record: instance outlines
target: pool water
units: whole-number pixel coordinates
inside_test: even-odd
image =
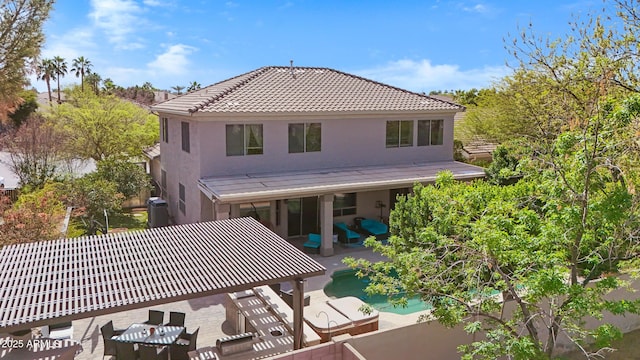
[[[394,313],[404,315],[413,313],[430,309],[430,305],[422,301],[417,297],[408,298],[408,303],[406,307],[392,305],[388,300],[387,295],[368,295],[364,290],[370,282],[368,277],[358,278],[356,275],[357,270],[351,269],[335,271],[332,275],[332,280],[324,287],[324,291],[327,296],[339,298],[349,296],[353,296],[358,298],[375,308],[376,310]]]

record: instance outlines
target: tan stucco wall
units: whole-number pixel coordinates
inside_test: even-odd
[[[169,122],[169,143],[161,142],[161,166],[167,173],[167,198],[170,214],[175,223],[189,223],[203,220],[201,214],[205,211],[203,201],[208,201],[200,195],[197,183],[200,178],[215,176],[356,166],[387,165],[453,160],[453,114],[440,114],[408,114],[356,115],[333,118],[325,116],[300,116],[296,117],[278,116],[263,117],[255,116],[226,116],[214,115],[206,117],[196,116],[192,117],[168,115]],[[444,119],[444,145],[417,147],[417,121],[414,121],[414,146],[402,148],[385,148],[386,120],[423,120],[428,119]],[[264,154],[245,156],[226,156],[225,125],[233,123],[263,124]],[[322,122],[322,152],[288,154],[288,124],[302,122]],[[181,150],[181,121],[190,123],[190,153]],[[186,215],[178,211],[178,183],[184,184],[186,188]],[[362,214],[369,217],[379,217],[379,210],[363,204],[362,209],[375,209],[371,213]],[[374,206],[377,199],[388,205],[388,194],[378,198],[372,198]],[[388,208],[382,211],[388,216]]]

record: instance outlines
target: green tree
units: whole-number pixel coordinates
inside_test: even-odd
[[[48,16],[54,0],[3,0],[0,4],[0,122],[4,122],[7,117],[7,113],[12,110],[19,101],[17,94],[22,89],[30,72],[29,61],[35,61],[39,54],[41,46],[44,42],[44,36],[42,32],[42,27]]]
[[[96,95],[99,95],[100,89],[100,84],[102,80],[99,74],[92,72],[86,75],[86,81],[91,87],[93,91]]]
[[[186,89],[185,88],[185,86],[175,85],[177,86],[172,86],[171,89],[175,90],[177,94],[177,95],[181,95],[182,94],[182,90]]]
[[[0,142],[3,148],[10,154],[11,166],[12,170],[19,178],[22,187],[35,188],[40,188],[49,180],[55,179],[59,161],[65,158],[64,143],[64,135],[57,126],[46,120],[42,115],[34,113],[18,128],[14,128],[2,137]]]
[[[154,144],[159,139],[159,125],[156,116],[144,109],[132,103],[110,95],[98,96],[90,92],[83,92],[77,87],[73,87],[68,93],[69,101],[51,110],[51,117],[66,135],[68,152],[82,159],[92,159],[98,161],[113,157],[130,157],[141,156],[143,149]]]
[[[51,88],[50,84],[51,80],[56,80],[56,75],[55,66],[52,59],[43,59],[38,63],[36,72],[40,80],[44,80],[47,86],[49,102],[50,104],[52,101]]]
[[[138,195],[142,190],[151,190],[151,180],[143,167],[126,159],[121,159],[110,157],[97,163],[97,169],[95,173],[98,178],[107,179],[115,183],[118,191],[126,198]]]
[[[71,71],[75,73],[75,76],[81,78],[81,88],[84,92],[84,82],[85,74],[89,74],[92,65],[90,61],[82,56],[73,59]]]
[[[65,183],[65,189],[67,196],[66,201],[68,205],[74,207],[74,214],[81,218],[86,229],[87,235],[95,235],[99,229],[102,233],[106,233],[107,221],[104,214],[112,214],[121,212],[121,204],[124,196],[117,191],[117,185],[112,181],[98,177],[95,173],[91,173],[79,178],[70,180]]]
[[[22,101],[16,109],[9,114],[9,116],[12,121],[14,127],[19,127],[38,109],[37,95],[36,91],[30,90],[24,90],[18,93],[18,95],[22,100]]]
[[[21,194],[17,202],[11,206],[7,198],[0,195],[0,212],[3,220],[0,224],[0,247],[11,244],[38,241],[52,239],[60,236],[60,226],[65,212],[62,200],[62,194],[59,183],[46,183],[43,188],[33,192]]]
[[[634,136],[640,129],[640,97],[632,97],[624,102],[602,103],[602,110],[582,127],[562,132],[553,142],[553,151],[535,154],[524,160],[524,179],[511,186],[494,185],[481,181],[470,183],[456,182],[450,173],[439,174],[435,186],[415,186],[413,195],[398,201],[390,217],[391,236],[388,247],[369,239],[367,243],[390,260],[373,264],[363,260],[348,259],[351,266],[363,269],[373,280],[368,290],[389,295],[416,294],[433,306],[432,316],[448,327],[463,323],[470,333],[485,331],[487,338],[461,347],[465,358],[493,359],[502,356],[518,359],[545,359],[553,356],[559,334],[565,334],[589,356],[593,355],[583,346],[591,339],[597,348],[610,346],[611,341],[621,336],[620,330],[607,323],[591,330],[583,324],[587,318],[601,318],[604,311],[619,315],[640,312],[640,301],[623,298],[610,299],[606,295],[626,284],[616,274],[625,271],[637,271],[640,245],[636,231],[640,225],[640,201],[634,190],[638,185],[639,146]],[[499,295],[514,300],[512,316],[505,316],[507,303]]]
[[[201,88],[201,84],[196,81],[191,82],[187,88],[187,92],[191,92],[197,90],[199,90]]]
[[[67,68],[67,64],[64,58],[63,58],[59,56],[55,56],[52,60],[53,61],[53,65],[56,75],[57,84],[58,102],[60,105],[61,101],[60,78],[64,75],[66,75],[68,71]]]

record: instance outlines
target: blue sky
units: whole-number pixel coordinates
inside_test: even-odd
[[[50,19],[45,25],[46,41],[42,57],[63,56],[70,65],[72,58],[84,56],[92,62],[94,71],[122,86],[142,85],[146,80],[162,90],[196,81],[205,86],[263,66],[276,65],[288,66],[291,58],[296,66],[327,67],[359,75],[413,91],[482,88],[509,72],[504,39],[517,34],[518,28],[532,22],[538,34],[556,37],[566,34],[571,17],[603,7],[600,0],[584,1],[465,1],[428,0],[418,1],[289,0],[219,1],[185,0],[57,0]],[[61,85],[80,81],[70,73],[62,80]],[[40,90],[46,90],[45,82],[33,80],[33,84]]]

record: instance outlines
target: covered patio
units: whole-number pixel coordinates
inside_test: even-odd
[[[158,228],[141,231],[6,246],[0,250],[0,333],[10,333],[35,327],[110,314],[253,288],[257,286],[290,282],[294,292],[294,304],[293,349],[302,347],[304,279],[324,274],[327,269],[250,217],[227,220]]]
[[[287,212],[288,200],[294,198],[317,197],[319,218],[319,230],[321,237],[320,253],[325,256],[333,255],[334,195],[341,193],[379,192],[394,189],[410,188],[417,183],[433,183],[438,173],[444,171],[451,171],[456,179],[465,181],[485,177],[484,168],[454,161],[435,162],[392,165],[348,167],[300,171],[247,174],[204,178],[199,180],[198,185],[202,194],[208,201],[203,202],[202,214],[213,219],[226,219],[240,216],[239,205],[245,203],[268,202],[270,218],[280,220],[273,229],[281,236],[287,239]],[[380,201],[373,200],[370,207],[375,212],[374,206],[379,209],[378,205],[384,204],[388,200]]]

